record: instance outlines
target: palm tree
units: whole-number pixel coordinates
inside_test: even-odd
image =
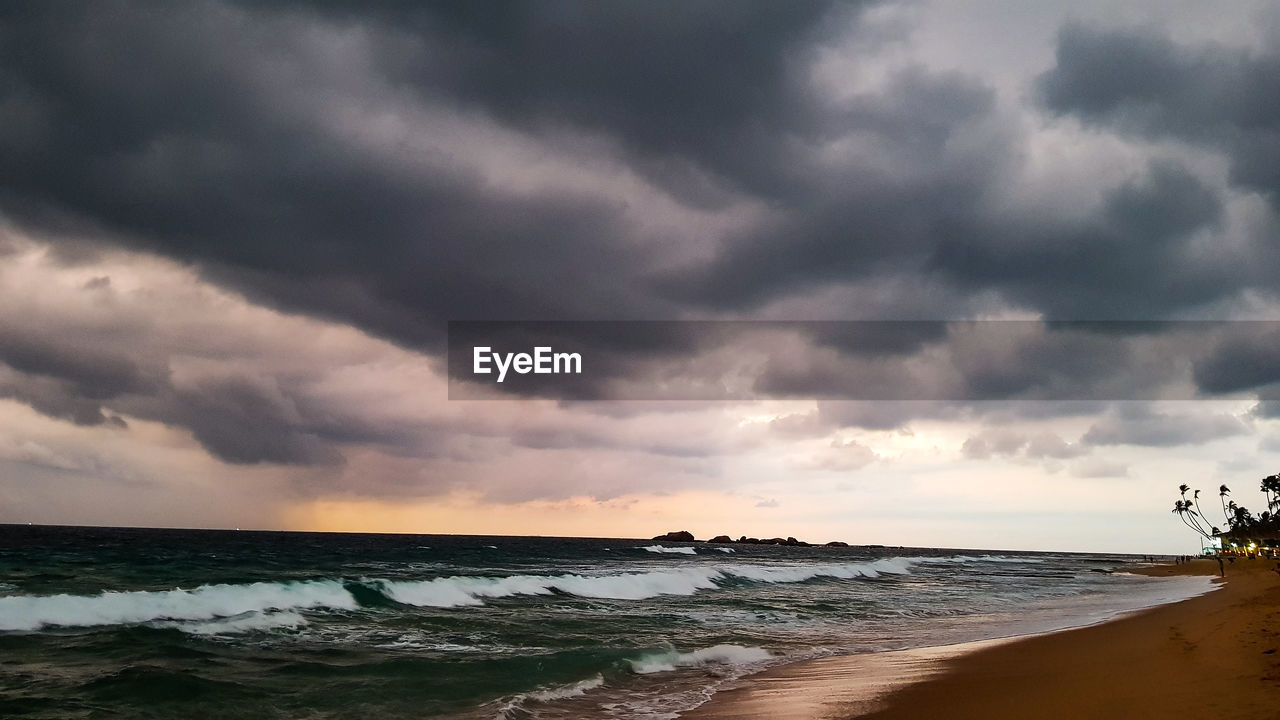
[[[1263,491],[1266,497],[1268,510],[1274,509],[1275,507],[1280,506],[1280,473],[1263,478],[1260,489]]]
[[[1230,491],[1228,487],[1224,484],[1222,484],[1219,489],[1219,494],[1224,516],[1228,525],[1230,524],[1230,517],[1227,510],[1227,502],[1226,498]]]
[[[1203,512],[1200,507],[1198,502],[1198,498],[1201,491],[1199,489],[1195,489],[1193,495],[1193,499],[1196,510],[1200,518],[1204,519],[1204,523],[1208,524],[1207,517],[1205,517]]]
[[[1235,529],[1239,528],[1247,532],[1251,529],[1255,521],[1249,510],[1242,506],[1238,506],[1232,503],[1233,514],[1233,518],[1232,528]]]
[[[1196,530],[1186,519],[1185,514],[1187,512],[1186,503],[1182,500],[1176,500],[1172,512],[1177,515],[1178,515],[1180,520],[1191,529]]]
[[[1181,500],[1176,500],[1172,512],[1177,514],[1182,522],[1204,539],[1211,539],[1212,535],[1202,527],[1199,522],[1198,514],[1192,509],[1193,505],[1191,501]]]

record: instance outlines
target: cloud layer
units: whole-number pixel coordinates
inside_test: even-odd
[[[917,3],[608,2],[497,6],[455,3],[109,2],[0,9],[0,386],[4,463],[120,483],[161,471],[114,452],[132,442],[180,443],[231,473],[272,473],[269,495],[283,503],[333,497],[439,497],[458,491],[497,503],[611,497],[699,488],[797,508],[762,472],[738,475],[738,459],[801,477],[929,472],[929,456],[958,468],[1002,464],[1084,483],[1143,477],[1143,453],[1254,441],[1269,432],[1276,381],[1280,344],[1270,326],[1218,321],[1203,339],[1177,325],[1116,324],[1083,333],[1060,321],[1277,320],[1280,138],[1280,19],[1266,6],[1241,5],[1207,19],[1196,6],[1082,4],[1073,11]],[[783,325],[728,346],[688,330],[572,334],[598,352],[604,373],[575,398],[615,398],[659,384],[670,403],[446,401],[444,331],[449,320],[771,320]],[[998,339],[931,327],[805,326],[795,320],[1024,320]],[[1127,404],[1109,400],[1229,397],[1228,405]],[[28,412],[67,427],[38,437],[22,427]],[[740,403],[704,403],[707,387],[741,389]],[[760,362],[758,349],[788,348],[788,362]]]

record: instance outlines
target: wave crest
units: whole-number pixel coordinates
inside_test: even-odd
[[[770,652],[761,648],[723,644],[686,653],[673,651],[642,656],[638,659],[628,661],[633,671],[638,674],[649,674],[674,671],[679,668],[700,667],[711,665],[746,665],[764,662],[774,658]]]
[[[889,558],[869,562],[838,565],[784,566],[745,565],[701,566],[648,572],[598,576],[583,575],[483,577],[457,576],[421,581],[372,581],[389,598],[405,604],[429,607],[483,606],[484,599],[526,595],[549,595],[557,592],[582,597],[599,599],[638,600],[664,595],[691,595],[700,590],[713,590],[721,587],[717,582],[735,579],[768,583],[798,583],[822,577],[839,579],[874,578],[884,574],[908,574],[912,559]]]
[[[52,626],[73,627],[145,623],[155,621],[204,621],[272,610],[282,611],[317,608],[356,609],[359,605],[342,583],[334,580],[277,583],[261,582],[242,585],[204,585],[191,590],[147,591],[105,591],[96,595],[74,595],[16,596],[0,597],[0,631],[32,631]]]
[[[670,554],[677,554],[696,555],[696,549],[688,546],[676,547],[667,547],[660,545],[652,545],[635,548],[653,553]]]

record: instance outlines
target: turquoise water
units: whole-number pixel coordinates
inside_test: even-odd
[[[1094,622],[1119,612],[1201,593],[1208,587],[1200,578],[1158,580],[1108,571],[1135,563],[1127,556],[878,548],[810,548],[662,543],[643,540],[381,535],[0,526],[0,718],[175,717],[242,718],[673,718],[746,673],[781,662],[836,653],[879,651],[996,637]]]

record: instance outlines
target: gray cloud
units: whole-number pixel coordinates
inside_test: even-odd
[[[1026,450],[1026,455],[1031,458],[1048,459],[1068,459],[1082,456],[1090,453],[1090,448],[1086,447],[1080,443],[1072,443],[1068,442],[1058,435],[1053,433],[1044,433],[1033,436],[1029,441]]]
[[[272,303],[342,318],[417,346],[438,343],[443,318],[629,316],[668,307],[617,273],[642,271],[655,257],[632,240],[637,231],[619,212],[624,199],[601,192],[504,192],[424,124],[400,141],[431,149],[385,156],[322,112],[354,105],[375,113],[476,112],[554,146],[556,126],[602,135],[643,175],[677,178],[681,198],[688,199],[689,175],[707,175],[711,186],[778,185],[781,179],[749,167],[791,127],[809,123],[791,65],[829,11],[818,3],[784,9],[768,3],[736,3],[729,18],[719,3],[687,3],[675,8],[622,3],[479,9],[452,4],[370,9],[360,6],[243,8],[206,1],[155,7],[117,2],[8,13],[0,19],[5,73],[4,108],[30,125],[6,123],[3,207],[15,217],[41,225],[72,218],[126,242],[198,262],[211,277]],[[562,146],[558,151],[572,162],[579,150]],[[345,46],[317,45],[353,37]]]
[[[1181,166],[1157,162],[1148,167],[1145,178],[1105,191],[1102,209],[1094,216],[1078,222],[1046,222],[1032,218],[1011,218],[1004,224],[993,218],[986,224],[950,234],[940,241],[931,259],[933,269],[968,287],[999,287],[1009,298],[1037,309],[1054,319],[1161,319],[1239,292],[1240,266],[1210,267],[1192,254],[1191,240],[1198,231],[1214,229],[1222,214],[1222,202],[1215,192]]]
[[[1118,445],[1135,445],[1153,447],[1173,447],[1183,445],[1197,445],[1228,437],[1243,435],[1250,431],[1246,421],[1236,415],[1199,413],[1176,415],[1154,411],[1145,403],[1123,403],[1091,426],[1081,439],[1082,444],[1097,446]]]
[[[986,459],[995,456],[1013,457],[1018,456],[1039,460],[1061,460],[1074,458],[1089,454],[1092,449],[1081,443],[1069,443],[1056,433],[1044,431],[1030,435],[1013,428],[996,426],[966,439],[961,448],[962,455],[971,459]]]
[[[341,456],[328,441],[335,440],[313,418],[303,414],[293,396],[272,385],[250,382],[243,378],[234,378],[200,385],[178,393],[171,406],[178,414],[166,420],[190,428],[196,439],[217,457],[232,463],[269,462],[299,464],[327,464],[341,461]]]
[[[1231,181],[1266,194],[1274,205],[1280,203],[1280,55],[1274,42],[1260,52],[1209,44],[1180,44],[1152,30],[1130,30],[1068,25],[1059,36],[1056,67],[1041,79],[1040,88],[1046,105],[1056,112],[1072,114],[1096,125],[1151,137],[1173,137],[1224,150],[1231,161]]]
[[[1213,346],[1213,350],[1194,367],[1194,378],[1198,387],[1208,393],[1226,393],[1257,389],[1280,381],[1280,328],[1270,323],[1242,323],[1234,327],[1228,327],[1222,340]]]
[[[128,425],[122,419],[103,411],[101,400],[82,396],[74,385],[49,377],[10,372],[0,374],[0,396],[17,400],[48,416],[68,421],[81,426],[113,425],[118,427]]]

